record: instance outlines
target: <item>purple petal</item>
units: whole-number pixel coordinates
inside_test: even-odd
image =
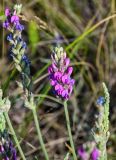
[[[65,60],[65,67],[67,68],[69,66],[70,60],[71,59],[67,58]]]
[[[1,144],[0,147],[0,152],[4,152],[4,148]]]
[[[16,30],[22,31],[23,29],[24,31],[24,26],[22,25],[18,22],[16,22],[16,27],[15,25]]]
[[[57,84],[55,86],[55,91],[59,90],[60,86],[61,85]]]
[[[9,8],[6,8],[5,11],[5,15],[7,18],[10,14],[10,12]]]
[[[65,97],[65,90],[63,90],[62,93],[62,97]]]
[[[82,145],[78,150],[78,154],[82,160],[88,160],[88,157],[86,152],[83,147]]]
[[[48,72],[50,75],[53,71],[53,69],[51,65],[49,68],[48,66]]]
[[[66,56],[66,52],[64,51],[63,57],[65,60]]]
[[[92,160],[98,160],[99,156],[99,150],[96,148],[94,148],[91,154],[91,156]]]
[[[62,97],[67,98],[68,94],[68,90],[66,89],[65,88],[62,92]]]
[[[74,79],[71,79],[70,82],[71,85],[74,85],[75,81]]]
[[[64,84],[69,82],[69,78],[68,75],[64,74],[66,75],[62,76],[62,81]]]
[[[58,71],[58,69],[55,64],[56,63],[52,63],[52,68],[53,66],[54,71]]]
[[[17,156],[16,151],[14,148],[12,152],[13,152],[13,160],[17,160]]]
[[[64,90],[62,85],[59,85],[59,90],[57,91],[58,93],[58,95],[62,95],[62,91]]]
[[[53,80],[50,81],[51,86],[53,86],[57,83]]]
[[[19,17],[17,15],[13,15],[11,18],[11,23],[15,23],[19,22]]]
[[[11,160],[7,157],[5,157],[5,160]]]
[[[62,73],[60,72],[55,72],[54,77],[55,79],[60,80],[62,76]]]
[[[7,20],[3,23],[3,27],[7,29],[9,26],[10,25],[8,21]]]
[[[71,94],[73,89],[74,88],[70,85],[68,89],[69,94]]]
[[[73,71],[73,67],[68,67],[68,74],[71,75]]]

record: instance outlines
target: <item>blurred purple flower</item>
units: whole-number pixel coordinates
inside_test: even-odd
[[[99,150],[96,148],[94,148],[91,154],[91,159],[94,160],[98,160],[99,156]]]
[[[24,26],[22,25],[18,22],[17,22],[15,27],[17,31],[18,30],[20,31],[24,30]]]
[[[10,14],[10,12],[9,8],[6,8],[5,11],[5,15],[7,18]]]
[[[19,18],[16,14],[16,11],[14,11],[13,15],[11,17],[11,23],[15,23],[13,24],[19,23]]]
[[[3,21],[3,27],[7,29],[9,28],[10,24],[6,19],[4,23]]]
[[[90,160],[88,159],[94,160],[98,160],[100,154],[98,149],[95,147],[93,148],[91,152],[90,152],[85,149],[84,149],[83,145],[79,147],[78,150],[78,154],[81,160]]]
[[[20,24],[19,20],[19,16],[17,15],[15,9],[14,12],[10,11],[7,7],[5,10],[5,14],[6,18],[5,22],[3,22],[3,27],[7,29],[10,29],[8,28],[13,26],[16,30],[22,31],[24,28],[24,26]]]
[[[82,160],[88,160],[88,155],[86,151],[84,149],[82,145],[78,150],[78,154],[81,159]]]
[[[50,79],[50,83],[53,88],[53,91],[54,89],[56,95],[61,98],[64,99],[68,100],[72,92],[75,81],[75,80],[70,77],[73,71],[73,68],[69,66],[70,62],[70,59],[66,57],[66,53],[62,50],[64,49],[60,47],[61,48],[56,47],[55,50],[55,51],[52,56],[52,63],[48,69],[48,71]]]

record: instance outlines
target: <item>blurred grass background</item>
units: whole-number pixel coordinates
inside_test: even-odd
[[[5,1],[0,0],[0,51],[1,49],[0,58],[0,82],[4,91],[4,95],[9,95],[12,102],[12,107],[10,111],[10,115],[18,136],[21,140],[21,144],[24,150],[28,160],[32,160],[34,156],[37,157],[41,160],[42,156],[41,149],[38,145],[37,137],[32,118],[32,113],[24,107],[21,97],[22,92],[15,81],[21,79],[17,71],[13,69],[13,64],[9,54],[9,45],[6,39],[7,33],[2,28],[3,11],[5,7],[13,7],[14,4],[21,3],[23,7],[21,18],[25,28],[23,32],[23,39],[27,42],[28,46],[27,52],[28,56],[31,61],[31,72],[34,82],[33,92],[39,97],[37,100],[38,113],[40,119],[43,136],[45,140],[47,149],[51,158],[55,160],[59,159],[62,160],[68,151],[66,144],[68,144],[68,136],[66,131],[66,127],[64,113],[62,105],[60,101],[54,97],[48,82],[47,74],[47,68],[50,63],[50,57],[53,47],[57,45],[63,46],[66,50],[68,55],[71,59],[71,64],[74,68],[73,76],[76,81],[73,93],[69,103],[69,109],[72,129],[75,145],[77,150],[78,146],[93,139],[91,132],[91,129],[95,122],[95,117],[97,110],[95,103],[98,96],[102,94],[101,82],[105,82],[108,86],[111,97],[110,110],[110,129],[111,135],[107,146],[108,148],[109,159],[116,159],[116,99],[116,52],[116,0],[35,0],[3,0]]]

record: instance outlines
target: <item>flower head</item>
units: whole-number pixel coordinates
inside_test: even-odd
[[[62,47],[56,47],[54,52],[53,53],[51,57],[52,57],[52,63],[50,67],[49,66],[48,71],[50,79],[50,83],[57,96],[63,99],[69,99],[70,96],[72,92],[74,83],[75,83],[75,80],[71,78],[71,75],[73,71],[73,68],[69,66],[70,62],[70,59],[66,57],[66,52],[64,52]]]
[[[24,28],[24,26],[20,24],[19,20],[18,11],[19,10],[14,9],[14,11],[12,11],[8,8],[6,8],[5,11],[6,20],[5,21],[3,24],[3,27],[7,29],[11,29],[12,28],[16,30],[22,31]]]
[[[31,84],[32,84],[30,72],[30,61],[26,54],[25,54],[27,47],[27,45],[25,41],[23,40],[22,35],[22,31],[24,28],[25,27],[21,24],[20,23],[20,17],[19,17],[21,10],[22,5],[15,5],[14,8],[14,10],[9,10],[8,7],[5,11],[6,19],[4,23],[3,24],[4,27],[10,31],[10,33],[7,37],[7,39],[10,43],[11,45],[9,50],[10,56],[14,62],[16,69],[21,73],[23,88],[26,92],[27,89],[31,90]],[[27,92],[30,94],[31,91]]]

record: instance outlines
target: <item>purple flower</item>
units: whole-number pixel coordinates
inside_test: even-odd
[[[88,155],[86,151],[84,149],[82,145],[78,150],[78,154],[81,159],[82,160],[88,160]]]
[[[52,64],[49,66],[48,71],[50,79],[50,83],[53,88],[53,89],[55,92],[56,96],[57,96],[63,99],[68,100],[72,92],[75,81],[75,80],[71,78],[71,75],[73,71],[73,68],[69,66],[70,62],[70,59],[66,57],[66,52],[64,52],[62,47],[58,48],[56,47],[54,52],[52,56],[51,55],[52,59]]]
[[[11,18],[11,23],[18,23],[19,21],[19,17],[17,15],[13,15]]]
[[[5,15],[7,18],[10,14],[10,12],[9,8],[6,8],[5,11]]]
[[[16,22],[15,29],[20,31],[24,30],[24,26],[22,25],[18,22],[17,24]]]
[[[99,150],[96,148],[94,148],[91,154],[91,159],[94,160],[98,160],[99,156]]]
[[[12,153],[12,158],[13,160],[17,160],[17,157],[16,150],[13,146],[12,140],[11,142],[10,140],[9,146],[10,150]]]
[[[3,27],[7,29],[9,29],[7,28],[11,25],[10,24],[7,20],[4,22],[3,23]]]
[[[20,24],[19,20],[20,20],[18,15],[17,14],[15,9],[13,12],[11,11],[7,8],[5,9],[5,13],[6,19],[4,23],[3,21],[3,27],[7,29],[10,27],[12,28],[13,26],[13,29],[21,31],[24,30],[24,26]]]

